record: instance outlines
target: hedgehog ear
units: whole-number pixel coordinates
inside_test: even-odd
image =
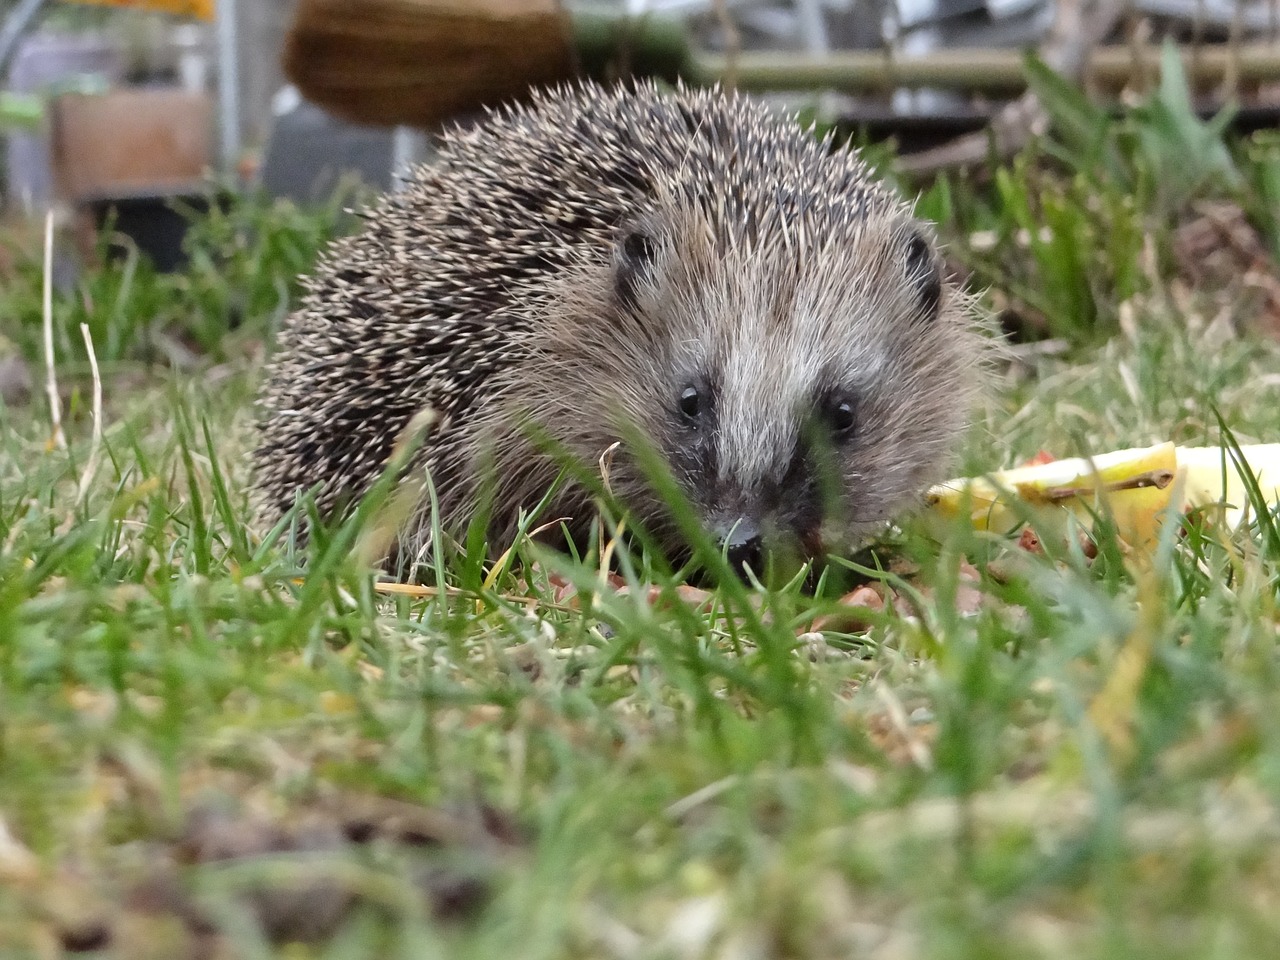
[[[622,230],[615,245],[614,258],[614,279],[615,293],[620,301],[632,307],[636,306],[636,295],[639,284],[651,272],[657,253],[657,242],[648,228],[643,225],[631,225]]]
[[[921,232],[917,230],[908,233],[906,239],[905,272],[908,280],[917,294],[920,314],[928,321],[934,320],[940,312],[942,285],[941,268],[938,255],[929,239]]]

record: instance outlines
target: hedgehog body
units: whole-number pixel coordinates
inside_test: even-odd
[[[254,464],[260,501],[269,518],[290,509],[300,492],[314,490],[321,513],[336,514],[372,486],[414,416],[430,409],[433,424],[406,472],[433,480],[441,528],[458,536],[484,504],[491,550],[501,550],[514,538],[521,510],[536,507],[561,476],[565,455],[592,468],[610,448],[609,488],[659,541],[679,553],[681,536],[641,449],[653,451],[708,530],[750,559],[762,544],[797,543],[806,552],[848,548],[941,476],[966,419],[979,343],[965,297],[943,278],[932,234],[852,151],[837,150],[752,100],[715,91],[662,92],[647,84],[610,90],[589,84],[543,94],[527,107],[511,107],[446,138],[437,161],[417,173],[408,190],[382,198],[359,233],[333,243],[307,284],[304,303],[284,324],[262,395],[262,434]],[[580,536],[595,516],[587,487],[565,482],[546,513]],[[410,553],[427,545],[432,518],[425,497],[400,539]]]

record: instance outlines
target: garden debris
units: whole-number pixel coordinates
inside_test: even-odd
[[[873,690],[883,709],[864,718],[865,731],[869,739],[892,764],[902,767],[912,766],[925,771],[933,769],[933,748],[938,736],[939,726],[930,714],[912,709],[909,713],[905,705],[891,688],[878,680],[873,683]]]
[[[676,585],[673,591],[664,590],[661,586],[655,584],[641,585],[641,594],[646,604],[660,609],[671,600],[672,596],[692,609],[702,611],[707,611],[715,598],[709,591],[687,584],[681,583]],[[557,603],[565,603],[576,610],[578,603],[576,586],[559,574],[548,573],[548,581],[555,589]],[[621,576],[609,572],[606,576],[606,584],[616,596],[623,597],[632,595],[632,588]]]
[[[875,624],[885,608],[885,595],[889,589],[879,584],[864,584],[841,597],[835,611],[821,615],[814,619],[810,629],[815,633],[832,632],[850,632],[866,629]]]
[[[23,891],[62,950],[68,953],[109,951],[109,956],[196,959],[228,957],[227,917],[242,916],[251,919],[262,939],[273,944],[326,942],[363,906],[422,913],[442,923],[472,920],[490,901],[493,875],[506,858],[530,842],[526,831],[504,812],[483,804],[454,812],[372,795],[338,794],[271,816],[228,797],[194,806],[176,838],[150,844],[141,864],[92,876],[63,865],[45,874],[28,854],[16,853],[9,858],[23,868],[0,875],[0,885]],[[26,850],[9,837],[6,849]],[[373,845],[379,848],[375,857],[361,852]]]
[[[525,845],[530,839],[522,829],[503,812],[482,803],[465,813],[425,807],[405,801],[373,795],[355,796],[342,795],[328,802],[325,807],[352,843],[365,844],[378,840],[407,846],[444,848],[450,846],[484,847],[493,844],[513,848]]]
[[[1228,201],[1200,201],[1192,205],[1192,216],[1177,227],[1172,236],[1172,249],[1179,276],[1195,289],[1221,295],[1230,302],[1239,325],[1256,327],[1258,333],[1280,340],[1280,275],[1266,240],[1238,204]]]
[[[822,635],[864,633],[883,621],[886,608],[891,606],[899,616],[916,617],[915,601],[901,595],[883,582],[863,583],[835,600],[819,614],[796,628],[796,638],[814,659],[825,659],[831,651]],[[626,597],[638,592],[646,605],[655,610],[670,610],[673,604],[682,603],[691,611],[702,615],[714,613],[721,618],[729,615],[727,610],[716,611],[716,593],[681,582],[673,585],[641,584],[637,591],[618,574],[607,571],[593,585],[614,597]],[[520,593],[500,597],[531,611],[557,609],[578,611],[582,609],[578,583],[555,571],[547,571],[534,564],[526,577],[517,582]],[[983,594],[978,586],[982,574],[966,561],[959,568],[960,581],[953,598],[957,611],[964,616],[974,615],[980,608]],[[510,645],[504,651],[508,666],[535,681],[543,676],[539,643],[527,642]],[[433,586],[379,581],[374,588],[384,594],[425,598],[437,596],[442,590]],[[889,574],[910,582],[919,572],[914,566],[895,556],[888,565]],[[762,608],[762,595],[753,591],[746,599],[766,624],[772,620],[772,611]],[[930,597],[933,589],[917,585],[912,588],[920,597]],[[610,624],[600,620],[597,627],[604,636],[612,635]],[[450,595],[463,596],[468,592],[455,588],[445,588]],[[533,584],[541,582],[543,589],[535,589]]]
[[[251,861],[279,854],[341,854],[347,842],[341,830],[326,818],[306,817],[295,823],[272,822],[255,815],[237,815],[209,808],[198,808],[192,812],[176,850],[180,862],[210,864]],[[272,942],[320,942],[335,932],[354,903],[354,894],[326,874],[321,861],[315,871],[307,871],[306,878],[271,879],[246,886],[244,896],[261,929]]]

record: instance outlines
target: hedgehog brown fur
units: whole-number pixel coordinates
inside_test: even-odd
[[[663,91],[646,83],[614,90],[586,84],[551,92],[447,135],[438,160],[369,212],[363,231],[333,243],[308,282],[304,303],[285,323],[262,397],[264,415],[254,471],[267,516],[281,516],[303,490],[316,489],[321,513],[339,513],[379,476],[407,424],[424,408],[435,412],[434,426],[408,471],[428,471],[438,494],[440,524],[453,535],[465,529],[486,490],[491,549],[503,549],[515,534],[519,512],[537,505],[562,471],[548,440],[589,466],[619,440],[609,474],[612,491],[659,540],[679,552],[677,529],[634,451],[637,436],[658,452],[708,530],[751,558],[762,542],[801,544],[808,552],[849,547],[942,475],[969,408],[980,341],[967,299],[944,279],[931,233],[852,151],[834,148],[753,100],[716,91]],[[592,499],[580,484],[567,483],[548,510],[581,536],[593,519]],[[426,545],[432,523],[425,500],[400,540],[412,552]]]

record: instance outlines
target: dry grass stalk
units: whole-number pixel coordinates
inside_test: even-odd
[[[43,276],[43,300],[42,311],[45,359],[46,365],[46,387],[50,408],[52,427],[52,442],[63,450],[67,445],[62,426],[61,400],[56,377],[53,335],[52,300],[53,211],[46,213],[44,241]]]
[[[81,323],[80,328],[88,356],[93,382],[92,421],[92,436],[90,452],[78,486],[77,502],[82,503],[87,495],[89,486],[96,473],[100,456],[103,431],[103,392],[100,372],[90,330],[87,324]]]

